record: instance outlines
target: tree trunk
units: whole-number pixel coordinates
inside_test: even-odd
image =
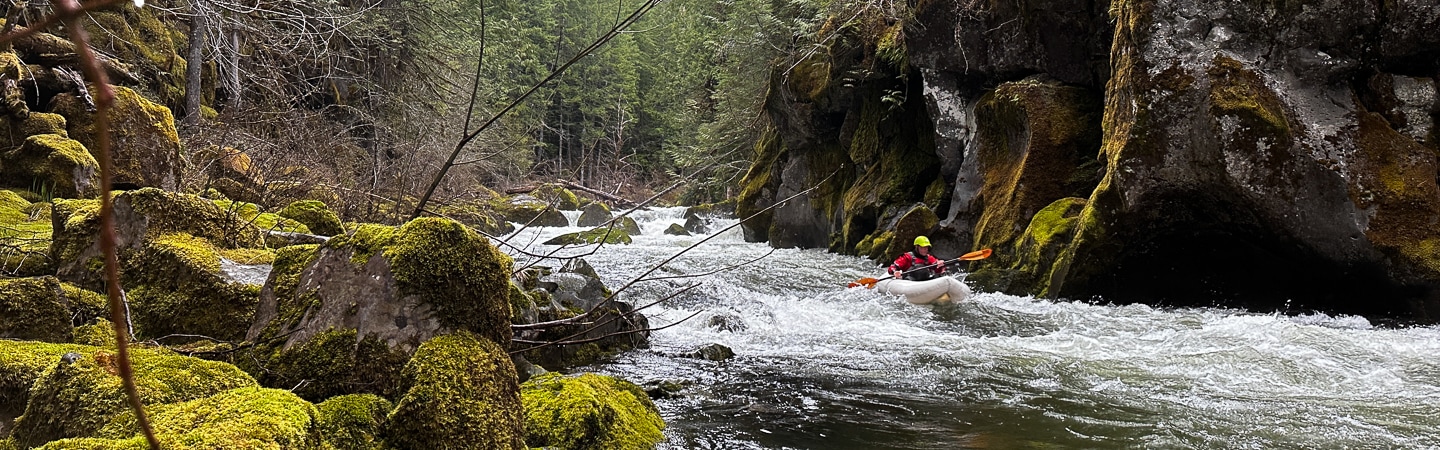
[[[201,77],[201,69],[204,62],[203,58],[206,27],[206,17],[207,13],[204,7],[204,0],[192,0],[190,30],[187,59],[185,105],[185,115],[182,123],[184,127],[192,129],[200,124],[202,96]]]

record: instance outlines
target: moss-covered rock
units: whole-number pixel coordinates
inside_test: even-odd
[[[46,369],[60,363],[62,356],[68,353],[87,354],[99,350],[95,347],[71,344],[58,344],[5,340],[0,340],[0,416],[14,418],[22,413],[29,397],[30,388]]]
[[[219,249],[260,248],[264,246],[264,236],[255,225],[223,210],[211,201],[193,195],[172,193],[152,188],[117,193],[114,197],[114,208],[116,216],[117,248],[120,252],[122,267],[130,266],[128,256],[142,249],[151,238],[182,233],[205,240]],[[89,289],[99,290],[101,282],[98,270],[100,253],[98,244],[99,224],[99,200],[58,200],[52,210],[52,223],[54,227],[54,242],[50,249],[51,259],[57,263],[57,275],[63,280],[76,283]]]
[[[499,200],[492,202],[492,208],[506,221],[530,226],[543,227],[562,227],[570,225],[569,221],[559,210],[545,202],[537,201],[533,198],[522,196],[510,201]]]
[[[52,225],[48,212],[50,205],[46,203],[32,203],[15,192],[8,190],[0,190],[0,273],[15,276],[31,276],[53,271],[53,265],[48,252],[52,236]]]
[[[106,311],[105,299],[97,294],[65,285],[53,276],[12,279],[0,279],[0,338],[31,340],[47,342],[67,342],[71,340],[74,326],[94,320]]]
[[[653,403],[642,389],[632,383],[612,377],[588,373],[573,377],[551,372],[533,378],[520,387],[526,421],[526,443],[532,447],[542,447],[560,449],[635,449],[652,448],[663,439],[662,430],[665,425]]]
[[[114,163],[113,183],[122,187],[156,187],[172,191],[176,189],[185,169],[185,162],[181,155],[181,146],[170,109],[162,105],[154,103],[129,88],[115,87],[115,102],[111,111],[111,152]],[[85,103],[71,94],[59,94],[51,100],[51,111],[66,117],[69,137],[79,142],[94,155],[98,151],[93,113],[88,111]]]
[[[669,235],[686,236],[690,236],[691,234],[684,226],[680,224],[675,224],[673,223],[663,231],[663,234]]]
[[[580,206],[580,200],[573,192],[558,184],[545,184],[530,192],[533,196],[549,203],[555,208],[561,210],[577,210]]]
[[[269,230],[294,233],[302,233],[309,234],[313,232],[302,222],[284,216],[280,214],[266,212],[257,205],[253,203],[222,200],[214,200],[215,204],[221,208],[225,213],[233,215],[239,219],[249,223],[262,230]]]
[[[524,449],[525,425],[515,368],[503,349],[492,341],[467,332],[439,336],[421,345],[403,371],[407,388],[389,417],[385,435],[387,444],[399,449],[446,449],[457,448]]]
[[[598,202],[592,202],[581,208],[582,213],[576,222],[576,226],[589,227],[599,226],[607,222],[613,218],[612,212],[605,204]]]
[[[333,236],[344,232],[338,215],[326,207],[325,203],[314,200],[302,200],[291,203],[278,213],[281,217],[291,219],[305,225],[311,233],[326,236]]]
[[[408,353],[391,348],[373,334],[358,339],[356,329],[338,329],[321,333],[308,341],[290,348],[276,350],[256,375],[264,385],[293,387],[292,391],[303,398],[318,400],[341,395],[358,393],[375,394],[392,398],[399,395],[400,371],[408,359]]]
[[[543,242],[544,245],[580,245],[601,243],[610,244],[628,244],[632,243],[632,239],[628,233],[618,227],[598,227],[590,230],[564,234]]]
[[[922,204],[913,207],[898,220],[894,228],[893,237],[885,248],[882,258],[877,261],[886,262],[893,261],[903,253],[914,250],[914,241],[917,236],[929,235],[938,223],[939,219],[929,207]]]
[[[68,198],[91,196],[97,191],[99,183],[99,163],[81,143],[59,134],[40,134],[27,137],[19,148],[0,155],[5,162],[0,167],[0,180],[13,187],[27,187],[45,192],[48,196]]]
[[[99,318],[93,323],[78,326],[74,328],[72,342],[76,344],[94,346],[109,349],[114,349],[117,345],[117,340],[113,323],[108,320],[103,318]]]
[[[222,340],[240,340],[252,322],[259,297],[260,286],[229,281],[221,271],[221,255],[210,242],[184,233],[155,236],[140,251],[126,255],[121,280],[129,289],[127,296],[132,304],[132,315],[137,336],[158,337],[174,334],[200,335]]]
[[[285,390],[247,387],[229,390],[212,396],[179,403],[157,405],[149,408],[148,413],[154,431],[163,448],[178,450],[226,449],[279,449],[318,450],[343,447],[327,446],[320,433],[317,407]],[[73,449],[93,449],[98,450],[135,449],[149,449],[131,412],[118,416],[103,428],[96,438],[67,439],[54,442],[40,448],[48,450]]]
[[[321,435],[326,443],[338,450],[380,450],[386,448],[381,436],[385,426],[387,417],[393,406],[391,402],[380,396],[369,394],[357,394],[332,397],[317,405],[318,413],[318,425]]]
[[[376,225],[358,225],[352,233],[336,236],[323,246],[299,250],[281,249],[247,339],[268,344],[258,345],[243,364],[267,385],[290,387],[304,379],[311,385],[295,391],[308,398],[322,399],[332,395],[352,393],[374,393],[393,397],[402,362],[423,343],[435,336],[457,330],[470,331],[493,341],[508,344],[510,338],[509,257],[490,246],[489,241],[457,222],[439,218],[420,218],[399,228]]]
[[[1057,200],[1034,215],[1015,247],[1016,254],[1011,265],[1005,268],[989,266],[974,272],[966,279],[982,290],[1007,291],[1013,285],[1044,292],[1048,287],[1051,264],[1069,244],[1079,221],[1079,216],[1087,202],[1084,198],[1071,197]]]
[[[159,18],[156,10],[127,4],[113,8],[90,12],[81,22],[91,36],[93,47],[106,49],[107,53],[129,65],[145,90],[162,104],[174,109],[183,108],[185,90],[186,60],[177,51],[186,41],[180,29],[167,24]]]
[[[70,363],[53,358],[31,387],[24,414],[18,418],[13,436],[19,445],[29,447],[64,438],[94,436],[109,420],[129,408],[118,374],[117,356],[98,347],[68,346],[77,356]],[[130,354],[138,390],[143,403],[151,405],[173,403],[207,397],[230,389],[257,385],[252,378],[229,364],[174,355],[167,352],[135,349]],[[54,351],[50,348],[40,348],[38,353],[49,355]]]

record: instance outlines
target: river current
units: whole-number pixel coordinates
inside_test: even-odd
[[[1440,448],[1440,327],[1380,328],[1356,316],[1289,315],[1219,308],[1161,308],[1052,300],[983,292],[954,307],[934,310],[864,288],[846,289],[846,282],[883,273],[865,258],[830,254],[821,250],[771,249],[764,243],[746,243],[736,228],[723,232],[656,271],[620,295],[633,305],[648,304],[698,282],[698,287],[645,310],[654,328],[650,348],[631,351],[583,370],[619,376],[636,383],[672,382],[682,385],[676,397],[655,400],[667,424],[662,449],[1267,448]],[[644,231],[629,245],[608,245],[585,257],[613,290],[709,235],[671,236],[661,232],[672,223],[684,223],[682,207],[632,213]],[[583,227],[527,229],[508,240],[540,251],[554,248],[533,243]],[[710,343],[730,347],[736,357],[718,362],[685,356]],[[591,248],[562,250],[561,255],[588,252]],[[734,224],[733,220],[714,223],[712,229]]]

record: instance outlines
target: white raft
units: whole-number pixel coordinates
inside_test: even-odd
[[[962,282],[949,276],[942,276],[926,281],[914,281],[895,279],[889,279],[880,281],[875,284],[875,289],[883,293],[904,296],[909,303],[921,305],[936,305],[964,301],[971,293],[970,289]]]

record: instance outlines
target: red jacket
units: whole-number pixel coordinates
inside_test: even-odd
[[[922,256],[913,251],[902,254],[889,268],[890,272],[898,276],[900,273],[916,267],[920,267],[930,265],[936,265],[926,270],[920,270],[905,276],[906,279],[927,280],[939,274],[945,273],[945,267],[943,263],[932,255],[928,255]]]

